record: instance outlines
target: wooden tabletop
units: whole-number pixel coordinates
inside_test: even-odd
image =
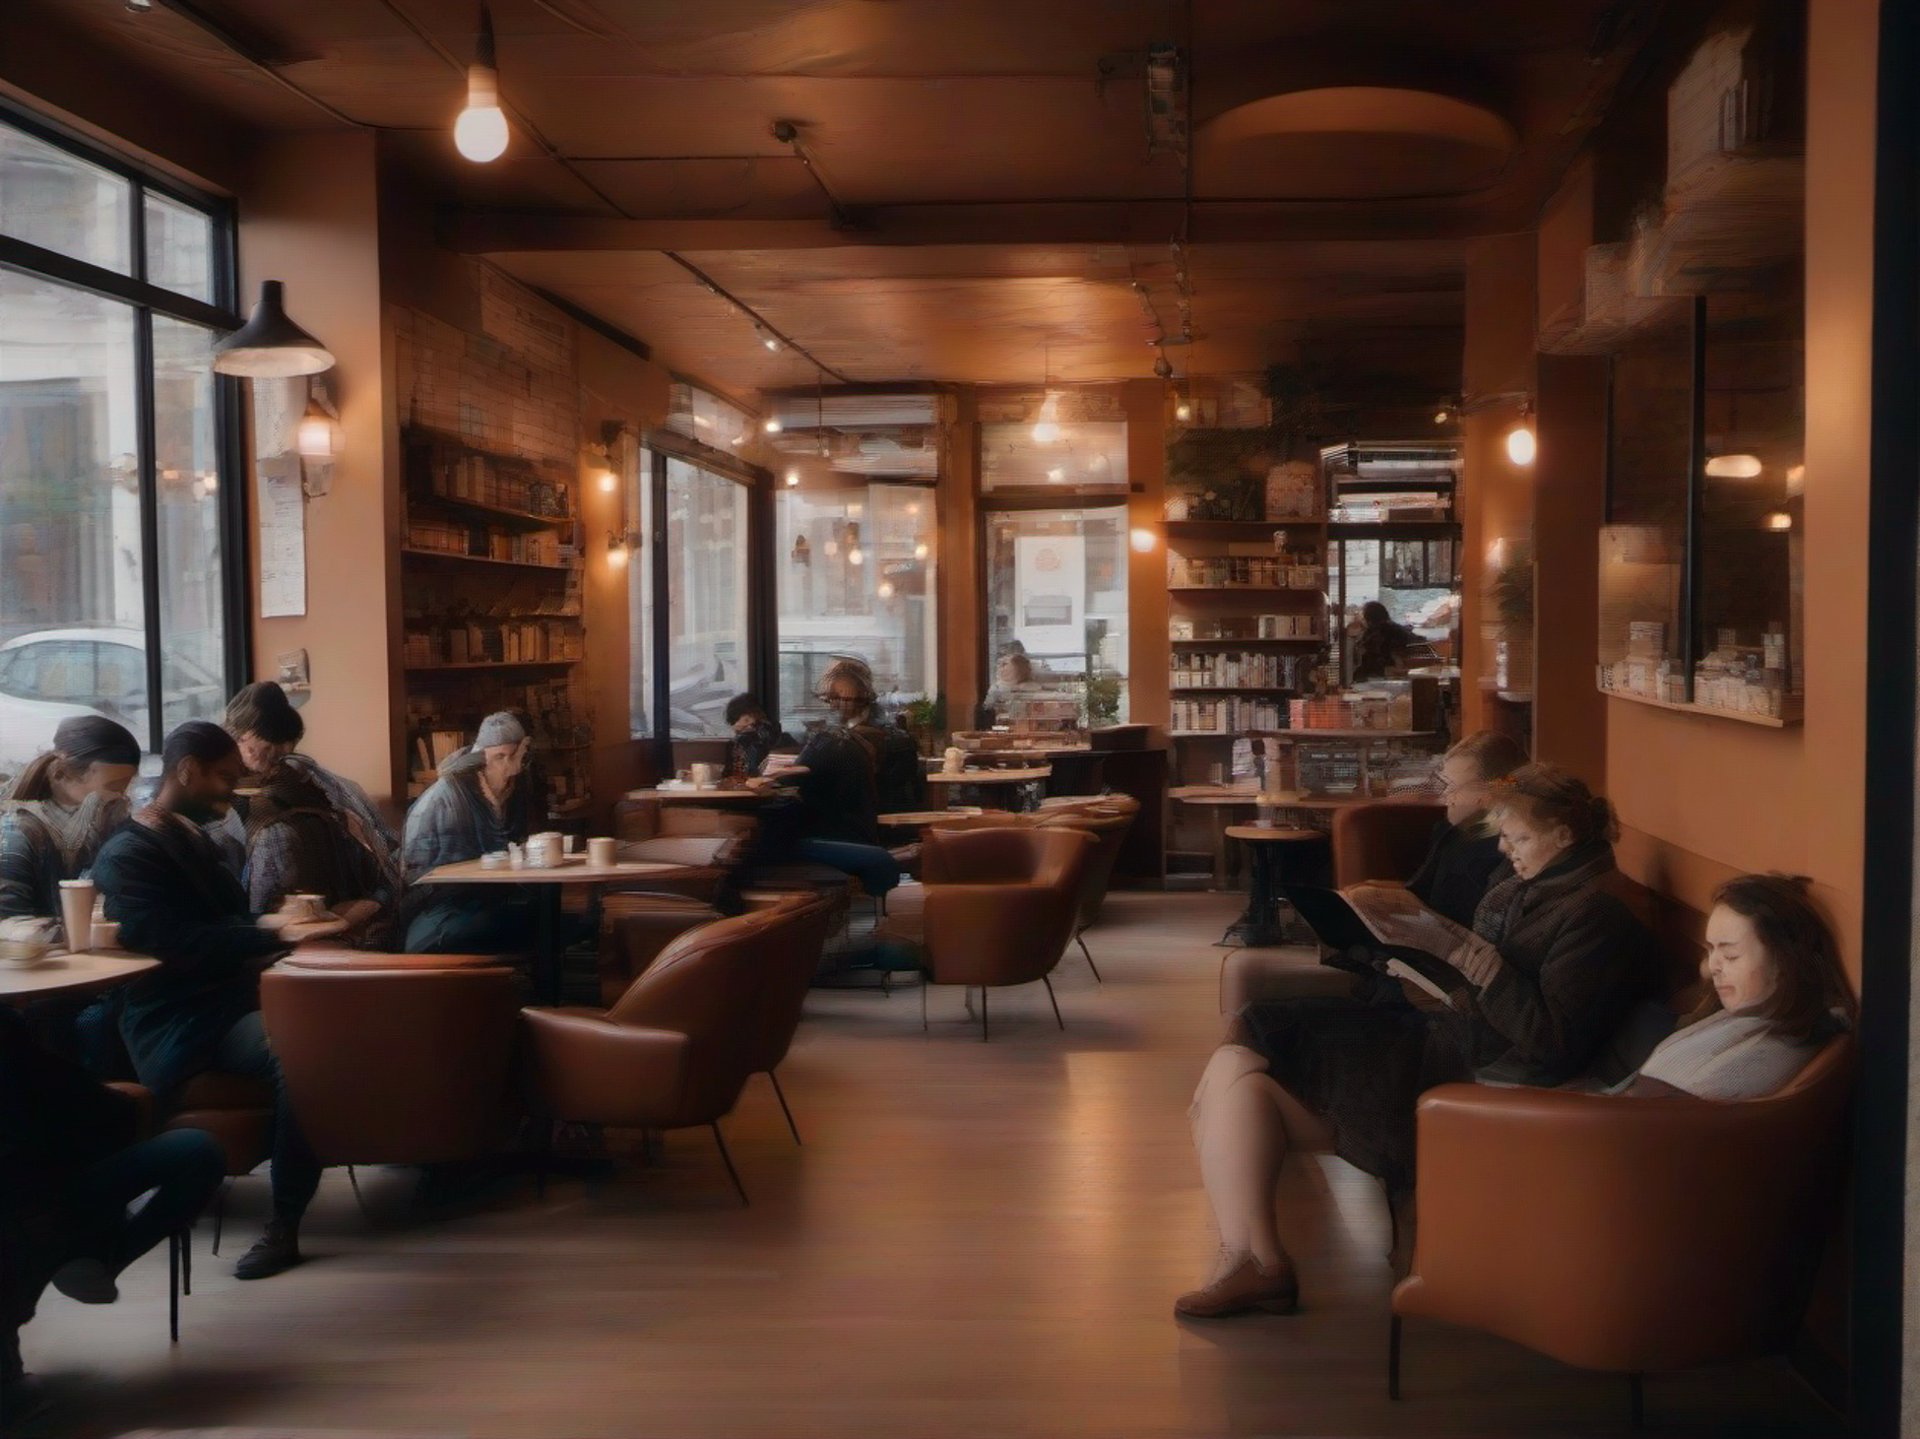
[[[607,883],[648,877],[686,869],[683,865],[653,861],[618,861],[608,866],[592,865],[585,855],[571,855],[560,866],[539,868],[483,867],[481,861],[473,860],[440,866],[424,875],[419,883],[476,884],[509,885]]]
[[[878,824],[887,827],[920,827],[958,818],[975,817],[987,812],[977,806],[957,806],[949,809],[899,812],[878,815]]]
[[[626,792],[626,798],[633,801],[665,804],[680,803],[715,805],[754,804],[794,795],[794,790],[777,786],[758,788],[739,786],[718,786],[703,788],[685,788],[663,789],[655,787],[641,788]]]
[[[1053,770],[1049,764],[1019,768],[997,769],[968,769],[957,774],[940,772],[931,773],[925,776],[927,783],[958,784],[1015,784],[1032,782],[1048,778]]]
[[[1339,796],[1301,796],[1281,799],[1249,789],[1239,789],[1214,786],[1184,786],[1171,789],[1168,796],[1178,802],[1200,806],[1253,806],[1261,808],[1319,810],[1331,810],[1364,803],[1383,802],[1380,797],[1365,795]]]
[[[1324,831],[1291,827],[1236,824],[1227,826],[1225,833],[1227,837],[1245,842],[1293,842],[1320,841],[1327,838]]]
[[[0,964],[0,1000],[19,1003],[60,994],[107,988],[134,978],[158,966],[154,958],[116,951],[73,954],[55,952],[33,965]]]

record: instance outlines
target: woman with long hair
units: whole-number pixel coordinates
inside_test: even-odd
[[[55,732],[53,748],[32,760],[0,796],[0,936],[12,929],[50,930],[60,916],[59,883],[86,875],[107,836],[128,816],[126,792],[142,758],[135,736],[113,720],[91,715],[63,720]]]

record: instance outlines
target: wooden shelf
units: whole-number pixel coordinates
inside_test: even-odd
[[[479,457],[496,463],[504,467],[524,470],[543,469],[561,472],[573,476],[578,474],[576,463],[556,459],[536,458],[486,448],[452,432],[425,425],[409,424],[403,429],[403,441],[419,447],[427,447]]]
[[[1188,694],[1227,694],[1282,695],[1291,696],[1298,695],[1300,691],[1291,687],[1275,687],[1220,685],[1210,685],[1200,686],[1188,685],[1184,686],[1170,686],[1170,694],[1176,697]]]
[[[1278,594],[1308,596],[1318,599],[1324,598],[1325,591],[1287,586],[1216,585],[1195,586],[1169,586],[1169,594],[1223,594],[1268,595]]]
[[[1270,534],[1274,529],[1297,528],[1321,528],[1327,521],[1323,514],[1311,518],[1256,520],[1164,520],[1165,533],[1170,538],[1213,539],[1246,539]]]
[[[559,574],[570,573],[575,566],[567,564],[549,564],[511,560],[501,560],[449,551],[440,551],[402,547],[401,554],[405,558],[523,569]]]
[[[1691,703],[1677,703],[1615,690],[1600,690],[1607,698],[1646,707],[1677,712],[1707,718],[1728,720],[1766,728],[1782,729],[1800,726],[1804,717],[1798,713],[1781,717],[1766,716]],[[1797,708],[1799,702],[1796,697],[1794,702]]]
[[[1179,638],[1169,639],[1172,646],[1203,646],[1213,648],[1226,648],[1267,645],[1322,645],[1326,643],[1325,635],[1310,636]]]
[[[421,490],[409,490],[408,495],[409,504],[422,503],[486,519],[499,521],[526,530],[571,528],[578,517],[571,515],[545,516]]]
[[[581,663],[581,659],[562,660],[487,661],[417,665],[408,665],[404,667],[409,674],[428,673],[463,672],[509,669],[567,667]]]

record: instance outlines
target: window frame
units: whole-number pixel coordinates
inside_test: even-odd
[[[142,628],[146,641],[148,733],[138,737],[153,754],[161,750],[165,721],[160,587],[153,322],[156,315],[211,329],[223,335],[244,323],[236,308],[238,266],[236,208],[231,200],[201,192],[1,98],[0,122],[129,183],[130,273],[125,275],[0,233],[0,268],[123,303],[133,309],[137,468],[142,536]],[[247,491],[241,421],[244,399],[238,378],[215,374],[213,388],[217,515],[220,546],[224,687],[231,694],[251,671],[251,639],[248,600]],[[147,282],[146,201],[148,191],[208,216],[212,231],[213,304]]]

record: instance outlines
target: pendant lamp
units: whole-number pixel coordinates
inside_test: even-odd
[[[335,358],[317,339],[294,323],[284,311],[282,281],[270,280],[262,282],[261,295],[246,324],[215,346],[213,368],[218,373],[249,378],[287,378],[320,373],[333,367]]]

